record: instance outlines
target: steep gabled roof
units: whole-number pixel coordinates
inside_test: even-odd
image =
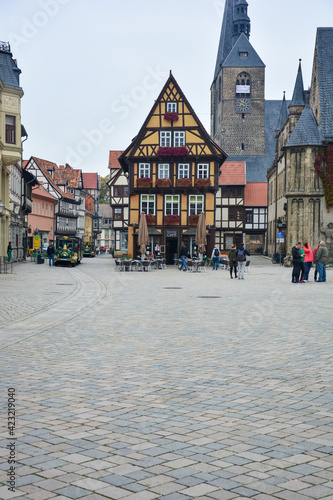
[[[332,142],[333,134],[333,87],[332,83],[333,67],[333,28],[317,28],[317,38],[316,42],[318,54],[318,77],[319,81],[320,103],[321,117],[320,132],[322,140]]]
[[[226,161],[223,165],[220,170],[221,172],[219,178],[219,186],[232,185],[246,185],[246,161]]]
[[[257,183],[247,183],[245,187],[244,194],[244,206],[255,206],[253,207],[267,206],[267,200],[268,182],[259,182]]]
[[[231,50],[229,54],[224,61],[222,65],[224,67],[265,67],[265,65],[249,41],[246,35],[242,33]],[[243,56],[243,54],[247,53],[246,57]]]
[[[134,156],[138,146],[144,138],[147,127],[154,113],[158,108],[166,91],[172,86],[175,88],[180,98],[189,112],[196,124],[196,126],[199,131],[200,138],[204,141],[212,156],[220,157],[221,162],[227,158],[227,154],[216,144],[207,132],[194,111],[173,75],[170,71],[170,75],[165,84],[147,117],[138,134],[132,141],[130,145],[126,149],[119,157],[119,161],[124,170],[127,171],[128,167],[126,159]],[[194,128],[194,126],[190,128]]]
[[[99,189],[100,187],[99,181],[99,177],[97,173],[82,173],[83,183],[84,188],[89,189]]]
[[[308,104],[304,109],[290,138],[286,146],[286,147],[299,146],[310,146],[321,145],[321,142],[317,123],[312,110]]]
[[[99,207],[99,213],[105,218],[112,218],[113,212],[113,210],[110,204],[101,204],[100,202]]]
[[[280,114],[276,130],[280,131],[285,123],[287,119],[288,115],[288,110],[287,103],[285,97],[285,93],[284,91],[281,107]]]
[[[118,160],[119,156],[124,152],[121,150],[110,150],[109,153],[109,163],[108,168],[111,169],[120,169],[121,167],[121,166]]]
[[[54,202],[57,202],[57,198],[50,193],[44,188],[42,184],[38,185],[40,186],[36,186],[32,188],[32,194],[38,196],[49,199]]]
[[[68,188],[77,189],[80,187],[80,180],[82,185],[82,171],[79,169],[73,169],[67,162],[65,166],[61,165],[60,165],[57,173],[60,178],[62,179],[58,182],[63,185],[67,183]]]

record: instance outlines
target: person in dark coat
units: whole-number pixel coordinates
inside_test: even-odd
[[[7,247],[7,252],[8,264],[11,260],[12,252],[12,248],[11,241],[10,241]]]
[[[299,279],[301,268],[301,261],[302,255],[301,257],[300,249],[302,246],[301,242],[298,242],[292,249],[293,264],[292,279],[292,283],[300,283]]]
[[[230,278],[233,279],[232,273],[234,269],[235,278],[237,278],[237,268],[238,264],[237,257],[237,253],[236,246],[233,244],[230,249],[228,254],[230,273]]]
[[[53,266],[55,265],[54,262],[55,249],[54,248],[53,242],[50,241],[49,245],[47,249],[47,254],[49,258],[49,266]]]
[[[180,258],[182,261],[181,266],[180,264],[179,270],[181,271],[184,266],[184,271],[187,271],[186,259],[188,256],[188,249],[184,242],[183,241],[181,246],[180,253]]]

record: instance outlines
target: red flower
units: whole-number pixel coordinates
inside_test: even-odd
[[[164,115],[164,119],[168,121],[177,121],[179,118],[179,116],[177,112],[166,112]]]

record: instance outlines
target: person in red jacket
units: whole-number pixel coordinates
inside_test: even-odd
[[[304,256],[305,270],[303,280],[304,282],[308,282],[309,274],[312,264],[314,258],[313,254],[311,250],[311,247],[308,242],[305,242],[303,248],[304,252]]]

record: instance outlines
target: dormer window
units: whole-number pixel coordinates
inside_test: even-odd
[[[166,111],[169,112],[177,112],[178,106],[177,107],[177,102],[167,102],[166,105]]]
[[[248,52],[239,52],[239,56],[242,57],[248,57]]]

